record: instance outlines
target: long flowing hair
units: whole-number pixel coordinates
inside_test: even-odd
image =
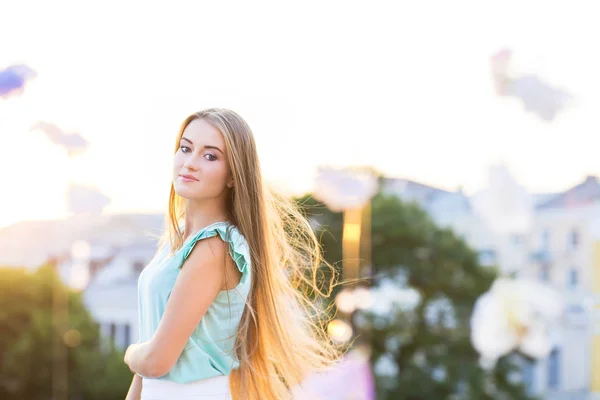
[[[193,120],[202,119],[220,131],[226,144],[228,161],[235,184],[227,200],[230,219],[247,240],[250,250],[252,274],[251,288],[239,326],[235,343],[235,354],[241,365],[230,374],[230,386],[234,399],[262,400],[291,398],[290,392],[309,374],[329,367],[340,356],[340,349],[330,341],[324,328],[328,322],[327,311],[318,300],[329,296],[335,280],[334,268],[324,261],[319,241],[306,217],[292,199],[284,197],[269,189],[263,181],[254,136],[248,124],[232,110],[211,108],[193,114],[184,120],[176,140],[175,153],[185,128]],[[169,240],[172,251],[181,249],[184,239],[180,224],[185,216],[185,199],[178,196],[171,184],[165,239]]]

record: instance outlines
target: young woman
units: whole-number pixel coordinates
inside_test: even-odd
[[[236,399],[263,400],[291,398],[291,394],[308,374],[328,366],[339,356],[322,329],[321,312],[304,293],[328,295],[319,290],[317,270],[323,266],[319,244],[308,222],[290,201],[276,196],[264,186],[252,131],[236,112],[225,109],[208,109],[189,116],[183,123],[176,141],[173,175],[169,204],[167,230],[156,256],[143,271],[139,280],[140,341],[126,350],[125,361],[135,375],[126,399]]]

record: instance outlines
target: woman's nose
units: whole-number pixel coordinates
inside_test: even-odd
[[[184,163],[184,167],[185,167],[191,170],[197,170],[199,167],[200,157],[195,155],[190,155],[186,160]]]

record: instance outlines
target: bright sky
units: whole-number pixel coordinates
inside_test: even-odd
[[[13,1],[2,9],[0,67],[23,62],[39,72],[21,97],[0,100],[0,188],[2,195],[0,227],[22,219],[56,218],[65,215],[64,190],[70,181],[94,186],[113,199],[107,211],[163,211],[167,199],[175,134],[185,115],[208,106],[224,106],[238,111],[254,129],[266,178],[296,192],[310,190],[316,165],[370,164],[389,175],[409,178],[450,189],[462,186],[471,193],[484,186],[487,166],[498,161],[506,162],[519,181],[533,191],[559,191],[582,180],[586,174],[600,174],[600,162],[595,145],[600,97],[600,58],[592,57],[600,31],[593,2],[561,2],[559,7],[544,2],[501,1],[493,2],[469,1],[367,2],[332,1],[276,2],[180,2],[118,1],[90,2],[54,0],[50,2]],[[577,103],[550,125],[523,111],[519,102],[495,97],[489,73],[489,57],[505,45],[513,49],[523,65],[574,95]],[[87,153],[70,159],[39,132],[28,130],[37,121],[52,122],[67,132],[79,132],[91,143]]]

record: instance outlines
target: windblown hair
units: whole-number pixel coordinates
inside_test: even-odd
[[[291,390],[298,386],[308,374],[327,368],[340,356],[339,349],[331,343],[326,333],[327,313],[314,298],[329,297],[335,278],[334,269],[323,260],[320,244],[310,224],[293,200],[276,194],[264,185],[253,133],[247,123],[235,112],[225,109],[207,109],[191,115],[183,122],[176,141],[175,153],[184,130],[191,121],[200,118],[222,132],[227,149],[228,161],[235,184],[227,200],[230,220],[246,238],[250,250],[252,274],[251,288],[236,336],[235,354],[241,366],[231,372],[230,385],[234,399],[261,400],[277,400],[291,398]],[[171,184],[167,219],[168,231],[166,236],[173,252],[182,247],[184,235],[180,225],[185,216],[185,199],[178,196]]]

